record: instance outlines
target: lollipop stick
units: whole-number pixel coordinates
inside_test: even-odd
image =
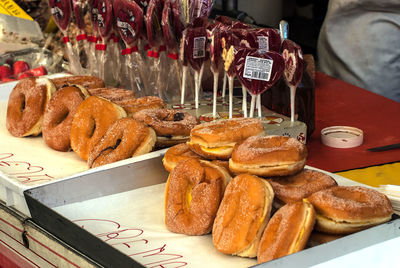
[[[70,44],[68,36],[65,35],[64,40],[66,40],[65,42],[67,55],[70,63],[71,71],[74,74],[81,74],[82,72],[82,68],[81,66],[78,58],[72,47],[71,42]]]
[[[247,90],[243,84],[242,87],[242,109],[244,113],[244,117],[247,117]]]
[[[234,77],[232,76],[228,76],[229,90],[229,118],[232,118],[233,112],[233,93],[234,81]]]
[[[261,94],[257,95],[257,103],[258,117],[260,118],[262,117],[261,102]]]
[[[125,65],[125,71],[128,76],[129,80],[129,86],[131,90],[135,92],[136,95],[135,88],[135,78],[134,73],[133,71],[131,61],[132,63],[132,56],[131,54],[127,54],[125,60],[126,60]]]
[[[188,66],[183,66],[182,71],[183,72],[182,75],[182,82],[181,99],[181,104],[183,105],[185,101],[185,92],[187,76]]]
[[[227,78],[227,74],[225,71],[224,73],[223,85],[222,92],[222,97],[224,100],[226,91]]]
[[[182,80],[180,74],[180,68],[178,60],[174,60],[174,64],[177,76],[177,79],[179,84],[179,88],[182,88]]]
[[[214,83],[213,84],[213,117],[216,118],[216,114],[217,100],[218,83],[218,76],[219,76],[218,72],[213,72]]]
[[[251,97],[250,113],[250,118],[253,118],[254,116],[255,105],[256,99],[256,95],[251,94],[252,99]]]
[[[195,108],[198,109],[199,105],[199,78],[200,72],[196,71],[195,72],[194,76],[195,84]]]
[[[290,99],[291,115],[291,122],[294,122],[295,112],[295,100],[296,86],[290,86]]]

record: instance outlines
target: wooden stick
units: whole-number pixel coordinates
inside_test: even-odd
[[[290,86],[290,99],[291,115],[291,122],[294,122],[295,112],[295,98],[296,90],[296,86]]]
[[[222,94],[222,98],[225,99],[226,92],[227,78],[227,74],[225,70],[224,75],[223,83]]]
[[[233,116],[233,93],[234,81],[234,77],[232,76],[228,76],[229,90],[229,118],[232,118]]]
[[[256,100],[256,96],[252,94],[251,95],[252,98],[251,99],[250,114],[250,118],[253,118],[254,116],[255,104]]]
[[[261,102],[261,94],[257,95],[257,101],[258,117],[260,118],[262,117]]]
[[[181,96],[181,104],[182,106],[185,102],[185,96],[186,84],[187,76],[188,66],[184,66],[183,64],[182,71],[183,71],[182,75],[182,79]]]
[[[218,83],[219,73],[213,71],[213,76],[214,80],[213,87],[213,117],[216,118],[217,99]]]

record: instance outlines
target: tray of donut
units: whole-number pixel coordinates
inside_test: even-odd
[[[124,166],[100,170],[78,177],[32,188],[24,192],[33,221],[68,244],[87,255],[99,264],[108,267],[122,267],[136,265],[147,267],[245,267],[258,265],[263,266],[307,267],[334,259],[395,239],[399,244],[400,230],[400,221],[394,213],[390,200],[384,195],[372,188],[331,173],[306,166],[307,152],[306,146],[292,137],[266,135],[260,120],[251,118],[237,118],[196,125],[191,131],[189,141],[168,148],[164,154]]]

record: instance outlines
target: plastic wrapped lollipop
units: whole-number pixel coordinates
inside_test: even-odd
[[[129,85],[132,90],[134,90],[137,97],[141,97],[146,95],[146,81],[144,74],[146,71],[144,62],[141,56],[138,52],[137,41],[143,26],[143,12],[142,10],[135,1],[125,0],[114,0],[113,7],[117,25],[118,31],[126,46],[126,48],[122,50],[122,55],[126,57],[125,71],[129,79]],[[135,57],[135,62],[132,58],[132,52]]]
[[[218,28],[219,27],[214,27],[211,31],[209,35],[210,40],[211,38],[210,51],[210,67],[211,71],[213,74],[213,117],[216,118],[217,96],[218,87],[219,69],[222,54],[221,43],[221,34]]]
[[[295,98],[296,90],[298,85],[301,81],[303,72],[303,59],[302,52],[301,48],[297,44],[290,40],[286,39],[282,42],[281,53],[285,63],[284,78],[285,82],[290,89],[290,97],[291,117],[291,121],[294,122],[295,112]]]
[[[99,75],[102,79],[106,81],[105,68],[106,64],[108,60],[107,47],[107,41],[111,33],[113,20],[112,0],[98,0],[97,3],[98,14],[97,19],[98,30],[101,38],[100,42],[96,44],[95,48],[98,53],[98,59]]]
[[[201,74],[204,69],[204,62],[207,58],[206,49],[206,43],[207,35],[205,27],[199,27],[197,28],[187,28],[184,37],[184,56],[187,60],[195,72],[194,78],[195,82],[195,108],[197,109],[199,106],[199,94],[201,83]]]
[[[86,68],[91,70],[91,65],[90,67],[91,60],[89,59],[90,55],[89,49],[89,45],[87,41],[86,26],[84,21],[84,17],[87,9],[86,4],[87,3],[81,0],[72,0],[72,7],[75,20],[75,22],[79,30],[79,34],[76,37],[77,50],[79,54],[84,53],[86,56],[88,62],[87,63]]]
[[[257,96],[267,90],[277,82],[281,76],[285,68],[285,64],[282,56],[278,53],[270,51],[270,52],[261,53],[256,49],[242,48],[238,48],[234,58],[235,72],[241,83],[248,90],[252,97],[250,111],[250,117],[254,117],[254,109]],[[261,113],[259,111],[259,117],[261,117]]]
[[[162,19],[161,23],[163,32],[164,42],[167,48],[168,53],[167,64],[169,66],[173,64],[174,68],[164,68],[167,73],[166,80],[166,85],[164,86],[163,99],[169,102],[174,102],[178,101],[175,98],[179,96],[179,91],[182,87],[182,83],[180,75],[180,70],[178,52],[178,41],[174,26],[173,18],[174,18],[173,14],[172,1],[176,2],[176,0],[165,0],[162,15]]]
[[[148,58],[149,76],[149,82],[150,88],[154,90],[149,94],[157,95],[162,98],[163,83],[164,81],[162,73],[165,68],[164,67],[166,58],[163,52],[166,51],[166,47],[163,44],[163,40],[161,23],[162,17],[163,4],[161,0],[150,0],[147,10],[145,20],[146,25],[147,41],[150,46],[150,48],[147,53]]]
[[[71,68],[71,72],[75,74],[82,74],[82,68],[79,59],[78,55],[74,52],[68,35],[68,31],[69,25],[71,21],[72,15],[72,9],[70,0],[49,0],[49,5],[53,18],[63,35],[63,41],[66,46],[66,50],[70,64]]]

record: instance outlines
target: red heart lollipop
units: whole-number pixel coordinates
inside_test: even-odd
[[[68,0],[49,0],[49,5],[51,13],[55,21],[58,26],[63,32],[67,31],[71,18],[71,2]]]
[[[112,0],[98,0],[97,6],[98,12],[97,22],[100,35],[103,39],[106,39],[109,35],[112,28],[113,19]]]
[[[186,29],[186,32],[184,44],[184,56],[190,64],[195,71],[199,71],[204,62],[207,58],[206,51],[206,39],[207,37],[206,28],[202,27],[196,28],[190,28]]]
[[[162,8],[163,8],[161,0],[150,0],[147,10],[146,15],[146,24],[147,38],[148,42],[151,47],[157,47],[161,45],[162,39],[162,30],[161,26],[162,12]]]
[[[113,7],[114,11],[114,15],[116,19],[117,27],[121,37],[125,43],[128,47],[132,47],[136,45],[138,37],[140,36],[140,32],[142,28],[143,24],[143,13],[141,9],[136,2],[127,0],[114,0]]]
[[[284,61],[282,57],[279,53],[273,52],[259,53],[257,49],[239,48],[235,54],[235,59],[234,63],[237,76],[242,84],[246,87],[251,94],[256,95],[261,94],[275,84],[281,76],[284,70]]]
[[[77,26],[80,30],[85,30],[85,24],[84,20],[85,10],[85,6],[82,0],[72,0],[73,10],[74,15],[75,19],[75,22]]]
[[[284,75],[286,83],[290,86],[297,87],[300,82],[302,78],[303,68],[303,60],[302,51],[300,47],[295,43],[291,40],[285,39],[282,43],[281,52],[285,62],[285,68]]]
[[[279,33],[274,29],[270,28],[263,28],[259,29],[254,29],[253,32],[254,33],[257,44],[257,48],[262,52],[272,51],[276,52],[280,52],[281,40]]]
[[[180,19],[180,14],[179,1],[177,0],[171,0],[172,11],[173,15],[173,25],[175,29],[175,32],[177,40],[181,40],[184,28],[183,29],[183,25]]]
[[[172,21],[173,17],[171,4],[171,0],[165,0],[164,5],[164,7],[162,13],[162,20],[161,22],[163,33],[165,43],[169,51],[173,51],[176,52],[178,47],[178,43]]]
[[[96,35],[98,30],[97,18],[98,14],[98,0],[90,0],[88,1],[91,18],[92,25],[93,29],[93,35]]]

